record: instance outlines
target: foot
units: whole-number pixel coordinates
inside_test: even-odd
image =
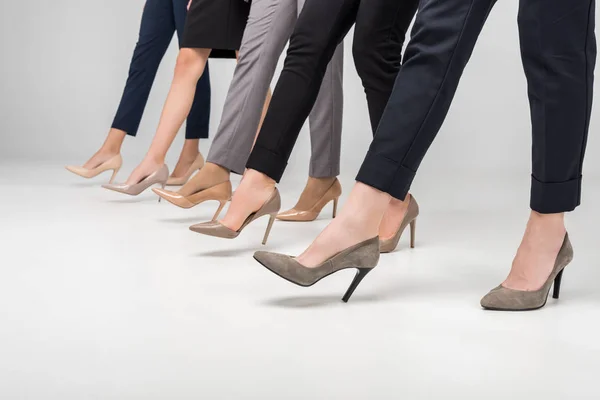
[[[184,196],[189,196],[193,194],[225,182],[230,181],[230,171],[227,169],[216,164],[208,162],[177,192]]]
[[[395,236],[401,225],[407,212],[411,196],[409,193],[404,201],[392,198],[386,210],[379,229],[379,236],[382,241],[388,240]]]
[[[535,291],[540,289],[548,279],[554,267],[556,259],[565,238],[566,230],[564,223],[564,214],[542,214],[532,211],[524,236],[515,258],[509,275],[502,285],[507,288],[524,291]]]
[[[377,236],[379,228],[385,208],[390,199],[388,195],[364,184],[357,182],[350,195],[347,202],[338,217],[332,221],[309,247],[306,251],[296,258],[299,263],[310,269],[318,266],[331,257],[352,246]]]
[[[83,168],[88,169],[92,169],[96,168],[107,161],[119,154],[118,150],[114,150],[102,148],[92,156],[83,166]]]
[[[297,203],[293,208],[295,211],[307,211],[312,209],[315,205],[325,194],[332,186],[336,179],[335,177],[321,178],[317,178],[309,177],[306,185]]]
[[[230,205],[226,215],[220,222],[227,227],[235,231],[239,230],[248,216],[260,209],[269,199],[275,189],[276,182],[267,176],[255,170],[248,170],[234,194]]]
[[[138,167],[136,167],[129,177],[126,182],[127,185],[131,185],[136,184],[140,182],[158,170],[165,162],[160,162],[151,157],[147,156]]]

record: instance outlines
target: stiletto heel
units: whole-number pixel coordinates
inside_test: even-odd
[[[490,310],[505,311],[527,311],[539,309],[545,306],[553,284],[554,284],[553,299],[559,299],[562,277],[566,266],[573,260],[573,249],[568,234],[566,234],[561,248],[557,255],[554,267],[547,280],[538,290],[530,291],[517,290],[508,288],[501,285],[489,292],[481,301],[481,306],[486,309]]]
[[[395,250],[398,246],[400,240],[406,228],[410,225],[411,234],[410,243],[410,247],[414,249],[415,243],[416,220],[419,215],[419,206],[415,198],[411,194],[409,201],[407,210],[398,230],[396,232],[394,236],[385,240],[381,240],[380,245],[380,249],[381,253],[389,253]]]
[[[367,274],[373,270],[372,268],[358,268],[357,274],[356,275],[347,291],[342,300],[345,303],[347,303],[354,292],[355,290]]]
[[[298,262],[295,258],[282,254],[260,251],[255,253],[254,258],[261,264],[272,272],[285,279],[300,286],[307,287],[314,285],[322,279],[339,271],[346,269],[355,269],[359,270],[342,299],[344,303],[348,301],[360,283],[368,273],[377,266],[379,259],[379,238],[375,237],[350,247],[334,256],[326,260],[321,264],[313,268],[306,267]]]
[[[561,286],[562,278],[564,271],[564,269],[559,272],[554,281],[553,296],[554,299],[559,299],[560,294],[560,290]]]
[[[262,245],[266,245],[269,235],[277,215],[276,213],[270,215],[270,219],[263,239]]]
[[[342,188],[340,183],[336,178],[333,183],[320,199],[317,200],[313,205],[308,207],[308,209],[299,209],[297,204],[297,206],[289,210],[278,214],[277,219],[284,221],[297,222],[305,222],[314,221],[320,214],[324,208],[326,206],[332,201],[334,202],[333,209],[333,218],[335,218],[337,214],[337,207],[339,198],[342,192]]]
[[[333,200],[333,209],[332,218],[334,218],[335,219],[337,215],[337,211],[338,205],[339,197],[338,197]]]
[[[164,190],[166,185],[166,183],[162,183],[161,185],[161,189]],[[160,203],[161,203],[162,197],[159,196],[158,201]]]
[[[229,201],[220,201],[220,203],[219,207],[216,212],[212,220],[210,221],[216,221],[218,218],[221,212],[227,203]]]
[[[112,184],[120,169],[120,166],[119,168],[115,168],[113,171],[113,173],[110,179],[109,184]]]
[[[411,248],[415,248],[416,229],[416,219],[414,219],[410,224],[410,230],[411,234],[410,245]]]

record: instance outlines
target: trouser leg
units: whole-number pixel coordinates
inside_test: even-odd
[[[300,131],[306,119],[309,115],[318,96],[327,67],[337,48],[355,21],[360,0],[307,0],[293,33],[282,73],[276,86],[271,104],[255,146],[248,161],[247,167],[260,171],[277,181],[280,180]]]
[[[581,196],[582,167],[588,133],[593,91],[593,77],[596,57],[595,26],[595,0],[520,0],[519,25],[523,63],[528,82],[533,134],[531,208],[541,213],[555,213],[571,211],[580,204]]]
[[[398,199],[404,199],[422,160],[445,119],[463,71],[471,55],[477,39],[495,0],[421,0],[411,39],[405,53],[404,62],[370,148],[359,172],[357,180],[389,194]]]
[[[138,41],[136,45],[130,66],[129,74],[122,98],[112,125],[113,128],[122,130],[134,137],[137,133],[150,92],[159,66],[172,38],[175,28],[174,15],[171,0],[147,0],[143,12]]]
[[[278,60],[290,36],[297,17],[297,0],[253,0],[249,18],[242,42],[239,61],[226,100],[220,125],[212,145],[207,160],[240,174],[244,171],[246,162],[250,153],[258,127],[269,86],[274,75]]]

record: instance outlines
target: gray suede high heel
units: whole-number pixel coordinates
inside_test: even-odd
[[[290,256],[281,254],[261,251],[255,253],[254,258],[265,267],[277,275],[291,282],[300,286],[307,287],[312,286],[322,279],[338,271],[355,267],[358,271],[355,277],[342,300],[347,303],[353,293],[365,276],[377,266],[379,259],[379,238],[375,237],[351,247],[341,252],[327,260],[320,265],[314,268],[305,267]]]
[[[535,291],[523,291],[511,289],[499,286],[488,293],[481,301],[481,306],[486,309],[500,311],[527,311],[539,309],[545,306],[553,283],[554,283],[553,299],[559,299],[561,283],[564,269],[573,259],[573,249],[567,233],[556,259],[554,269],[543,286],[539,289]]]

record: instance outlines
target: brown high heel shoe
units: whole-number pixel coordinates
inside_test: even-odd
[[[309,210],[300,210],[293,208],[287,211],[278,214],[277,219],[282,221],[299,222],[308,222],[316,220],[324,208],[328,203],[333,202],[333,208],[332,217],[335,218],[337,213],[337,208],[340,197],[342,193],[342,188],[338,179],[336,178],[329,189],[325,193]]]
[[[118,154],[96,167],[91,169],[84,168],[79,166],[66,166],[65,168],[69,171],[77,175],[87,179],[93,178],[99,175],[104,172],[112,170],[113,173],[109,182],[111,184],[122,166],[123,161],[121,156],[122,155]]]
[[[166,186],[181,186],[185,185],[196,171],[200,169],[204,166],[205,162],[203,155],[200,153],[190,167],[184,176],[180,177],[174,177],[170,176],[166,183]]]
[[[205,235],[229,239],[233,239],[239,236],[239,235],[249,224],[263,216],[269,215],[270,219],[264,236],[262,244],[265,245],[267,241],[276,216],[280,210],[281,200],[278,189],[274,189],[274,191],[270,198],[267,200],[259,210],[249,215],[239,229],[235,231],[225,226],[218,221],[214,221],[197,224],[190,227],[190,230]]]
[[[152,189],[157,195],[175,205],[182,208],[187,209],[194,207],[202,203],[213,200],[219,201],[220,205],[215,214],[212,220],[216,220],[227,202],[231,200],[232,194],[232,186],[230,180],[205,189],[201,190],[189,196],[185,196],[175,192],[163,189],[155,188]]]
[[[167,166],[163,164],[162,166],[153,173],[138,183],[129,185],[127,184],[108,184],[102,185],[103,188],[125,194],[132,196],[137,196],[150,187],[155,184],[160,184],[164,189],[164,187],[169,176],[169,171]]]
[[[392,252],[396,249],[404,231],[405,231],[406,227],[410,225],[411,236],[410,241],[410,247],[414,249],[415,245],[416,225],[416,220],[419,214],[419,206],[415,198],[411,194],[410,197],[408,207],[405,215],[398,230],[397,231],[394,236],[386,240],[380,240],[380,253],[388,253]]]
[[[376,237],[350,247],[325,261],[320,265],[314,268],[308,268],[299,263],[295,258],[283,254],[260,251],[255,253],[254,259],[272,272],[284,279],[303,287],[308,287],[313,285],[322,279],[339,271],[352,268],[358,269],[355,277],[342,300],[347,303],[357,287],[367,274],[373,270],[378,264],[380,254],[379,249],[379,239]]]

